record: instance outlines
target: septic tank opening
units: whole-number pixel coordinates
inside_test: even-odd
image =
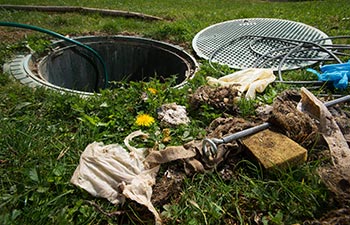
[[[104,88],[105,80],[104,69],[108,72],[108,80],[110,84],[116,81],[149,81],[152,77],[162,81],[175,76],[176,82],[175,87],[181,86],[194,75],[197,65],[195,59],[180,48],[163,42],[142,38],[123,36],[112,36],[104,37],[91,36],[78,38],[74,39],[92,48],[99,53],[105,62],[105,69],[96,58],[83,48],[64,41],[55,42],[52,47],[53,50],[39,61],[34,60],[32,55],[23,56],[19,56],[6,66],[9,72],[23,83],[33,86],[43,85],[51,88],[68,91],[90,94]]]

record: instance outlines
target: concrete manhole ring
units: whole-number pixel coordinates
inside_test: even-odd
[[[180,87],[193,77],[198,67],[196,60],[181,48],[167,43],[144,38],[125,36],[85,36],[74,39],[92,48],[101,55],[105,62],[109,82],[118,81],[149,81],[150,78],[154,78],[164,80],[176,75],[176,83],[173,87]],[[88,95],[95,93],[104,88],[104,78],[101,72],[101,66],[94,57],[85,50],[78,46],[62,41],[57,41],[53,43],[51,52],[39,60],[34,59],[33,54],[23,55],[19,55],[14,59],[4,65],[4,71],[10,74],[22,83],[33,87],[42,86],[56,90]]]

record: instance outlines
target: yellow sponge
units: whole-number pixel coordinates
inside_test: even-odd
[[[307,158],[307,150],[289,138],[282,134],[274,132],[267,129],[260,132],[250,136],[242,140],[243,143],[247,148],[262,165],[265,169],[269,169],[275,167],[282,168],[280,169],[286,168],[289,166],[294,166],[305,162]]]

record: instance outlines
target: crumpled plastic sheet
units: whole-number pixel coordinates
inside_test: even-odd
[[[336,64],[332,64],[321,66],[320,69],[321,73],[313,69],[309,68],[306,70],[317,75],[318,79],[318,80],[323,81],[331,82],[335,88],[342,89],[347,89],[350,78],[350,61],[346,62],[348,63]]]
[[[142,136],[146,137],[149,136],[141,131],[134,131],[125,138],[124,143],[128,151],[118,144],[105,145],[99,142],[94,142],[88,145],[81,156],[79,164],[74,173],[71,179],[71,183],[85,190],[95,197],[102,197],[107,199],[114,204],[122,204],[128,198],[137,202],[147,207],[154,215],[156,224],[161,224],[162,222],[159,214],[151,202],[152,192],[152,187],[155,183],[155,179],[157,175],[160,164],[180,159],[190,159],[196,156],[196,151],[189,150],[181,146],[169,146],[162,151],[142,148],[136,148],[130,145],[129,141],[138,136]]]
[[[249,69],[244,69],[222,77],[218,79],[208,76],[207,79],[209,85],[218,85],[227,86],[232,85],[236,86],[240,93],[242,93],[246,91],[245,98],[250,99],[254,99],[256,95],[256,92],[263,92],[270,83],[274,82],[276,78],[274,74],[272,69],[252,68],[247,68]]]

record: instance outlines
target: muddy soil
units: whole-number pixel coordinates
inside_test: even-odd
[[[153,192],[151,200],[152,204],[157,207],[158,206],[162,206],[170,202],[170,200],[174,200],[179,197],[180,192],[181,192],[184,179],[186,175],[185,174],[182,170],[180,165],[172,164],[174,165],[170,166],[160,178],[158,178],[157,182],[153,188]]]
[[[305,225],[350,225],[350,209],[348,208],[343,208],[339,209],[331,211],[325,215],[320,219],[311,221],[306,221],[302,224]]]

